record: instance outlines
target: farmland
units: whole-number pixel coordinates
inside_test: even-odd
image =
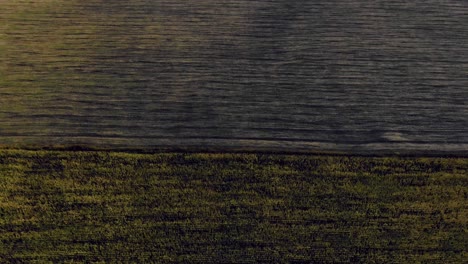
[[[0,144],[9,146],[80,145],[116,148],[134,147],[152,149],[156,147],[178,148],[190,145],[197,149],[215,147],[223,151],[233,148],[273,151],[326,151],[354,153],[466,154],[468,149],[468,88],[468,48],[467,5],[460,1],[417,1],[411,4],[403,0],[381,1],[340,1],[234,0],[226,1],[198,0],[196,4],[180,0],[135,0],[131,1],[73,0],[18,0],[0,2]]]
[[[0,150],[0,259],[2,263],[68,263],[75,262],[98,263],[116,262],[209,263],[362,263],[461,263],[466,257],[468,159],[451,157],[382,157],[229,153],[139,153],[92,151],[52,151]]]

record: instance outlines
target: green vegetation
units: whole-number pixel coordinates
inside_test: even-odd
[[[11,263],[131,262],[140,263],[158,262],[167,263],[384,263],[462,263],[466,258],[468,208],[467,204],[468,158],[432,158],[317,156],[295,155],[239,154],[186,154],[176,153],[140,154],[109,152],[35,151],[1,150],[0,156],[0,262]]]

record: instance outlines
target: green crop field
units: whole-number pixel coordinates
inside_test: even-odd
[[[427,158],[254,154],[163,153],[149,154],[106,152],[0,150],[0,263],[277,263],[463,263],[467,258],[467,236],[468,206],[467,202],[468,158]]]

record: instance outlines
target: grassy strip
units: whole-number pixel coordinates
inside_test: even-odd
[[[442,263],[462,263],[466,256],[468,209],[467,202],[468,158],[404,158],[246,154],[182,154],[178,153],[146,154],[106,152],[36,151],[2,150],[0,154],[0,259],[5,262],[21,263],[94,262],[233,263],[350,263],[417,263],[421,262]]]

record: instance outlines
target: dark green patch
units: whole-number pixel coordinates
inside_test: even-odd
[[[4,262],[137,262],[142,263],[154,261],[168,263],[363,263],[421,263],[461,263],[466,257],[468,158],[374,158],[364,157],[246,154],[215,154],[191,153],[137,154],[108,152],[34,151],[2,150],[0,155],[0,259]]]

